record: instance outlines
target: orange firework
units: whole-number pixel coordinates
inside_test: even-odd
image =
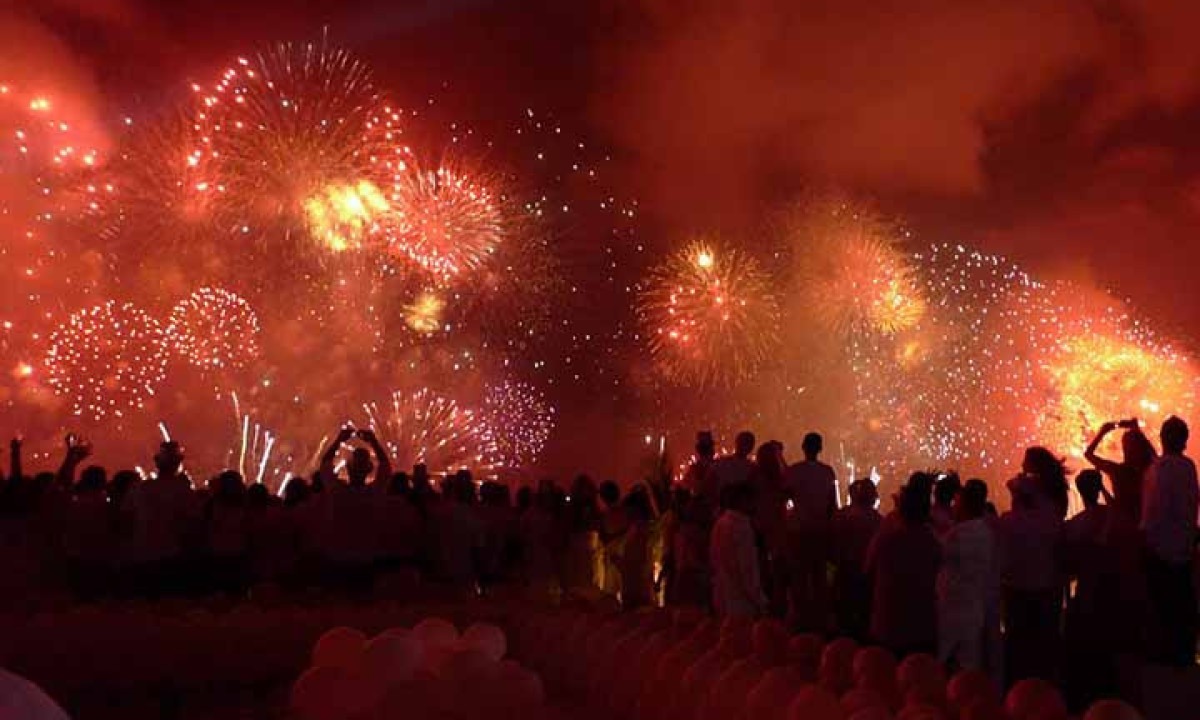
[[[1039,432],[1040,440],[1073,458],[1081,458],[1088,442],[1102,423],[1135,416],[1153,428],[1172,413],[1189,418],[1196,409],[1198,400],[1197,369],[1193,360],[1169,347],[1118,329],[1090,329],[1061,339],[1059,351],[1043,368],[1053,399],[1041,413]]]
[[[510,231],[504,209],[504,198],[493,190],[491,182],[480,173],[462,164],[443,163],[433,169],[423,168],[411,162],[393,180],[391,200],[398,227],[389,237],[389,248],[392,253],[413,262],[427,272],[445,281],[483,267],[496,252]]]
[[[384,190],[394,173],[405,167],[407,149],[399,140],[400,111],[388,105],[373,85],[368,68],[349,54],[323,43],[281,46],[252,58],[240,58],[211,89],[194,85],[197,109],[194,113],[195,149],[188,149],[188,158],[207,175],[192,185],[222,189],[221,215],[224,228],[238,235],[305,238],[317,248],[338,252],[363,246],[390,216]]]
[[[911,260],[899,247],[900,230],[868,208],[857,206],[839,197],[830,197],[798,205],[783,216],[782,231],[794,257],[798,294],[807,310],[830,329],[841,333],[862,329],[894,334],[916,326],[926,314],[926,300]]]
[[[747,378],[763,366],[778,346],[777,326],[778,306],[769,278],[754,259],[734,249],[726,249],[716,242],[700,238],[669,257],[665,263],[651,271],[640,299],[639,312],[652,351],[664,375],[676,382],[721,385],[732,385]]]
[[[464,468],[482,477],[493,476],[497,460],[497,448],[491,429],[479,414],[425,387],[412,392],[394,391],[384,404],[364,404],[368,422],[391,452],[398,467],[407,467],[424,462],[431,473],[451,473]]]

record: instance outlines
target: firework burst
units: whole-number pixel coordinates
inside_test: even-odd
[[[123,417],[126,412],[142,408],[164,378],[167,362],[161,327],[155,320],[131,304],[109,302],[74,314],[51,334],[46,361],[48,382],[57,394],[68,399],[75,415],[100,421],[110,416]]]
[[[524,383],[508,381],[487,387],[484,398],[484,411],[487,423],[494,431],[498,464],[508,469],[519,469],[535,463],[554,428],[555,422],[555,409],[547,403],[543,395],[536,388]]]
[[[384,190],[393,173],[404,168],[407,151],[399,141],[400,112],[386,104],[372,83],[369,70],[345,51],[332,49],[323,43],[299,45],[286,44],[252,58],[240,58],[211,89],[195,86],[198,109],[195,113],[198,149],[187,151],[188,160],[205,168],[209,176],[199,181],[207,187],[223,187],[223,224],[231,233],[261,237],[269,235],[308,239],[310,246],[336,252],[361,247],[389,216]]]
[[[503,244],[509,230],[503,207],[505,199],[494,190],[485,174],[462,163],[443,163],[432,169],[420,167],[412,162],[394,177],[392,189],[392,205],[396,214],[398,229],[390,238],[389,249],[392,254],[412,262],[437,278],[447,281],[482,268]]]
[[[260,354],[259,342],[260,330],[258,317],[248,302],[236,294],[222,288],[203,287],[178,304],[171,312],[166,335],[175,353],[196,367],[206,370],[239,369]]]
[[[797,296],[803,300],[805,310],[830,330],[841,333],[866,329],[887,334],[902,332],[918,324],[926,312],[926,301],[910,258],[899,249],[900,230],[866,207],[858,207],[842,199],[828,198],[798,206],[784,215],[783,233],[795,259]]]
[[[491,477],[496,466],[497,447],[491,430],[479,414],[427,388],[422,388],[412,392],[394,391],[383,404],[371,403],[364,405],[368,422],[388,448],[399,467],[409,467],[418,463],[426,464],[431,473],[451,473],[463,468],[469,469],[479,477]]]
[[[778,304],[771,288],[769,278],[754,259],[738,251],[702,239],[693,242],[669,257],[664,264],[652,270],[641,296],[638,310],[653,354],[663,375],[678,383],[695,382],[714,385],[732,385],[756,372],[769,360],[778,343],[777,332]]]

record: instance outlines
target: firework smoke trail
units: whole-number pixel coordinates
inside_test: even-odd
[[[728,249],[714,241],[701,239],[692,242],[669,257],[663,264],[652,269],[639,299],[638,309],[651,351],[663,375],[673,382],[732,386],[760,368],[768,361],[777,345],[778,304],[768,277],[755,260],[734,249]]]

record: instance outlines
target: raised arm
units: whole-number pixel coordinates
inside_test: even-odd
[[[85,441],[80,441],[72,432],[65,437],[65,454],[57,474],[57,479],[60,486],[68,489],[74,486],[76,469],[81,462],[91,454],[91,445]]]
[[[378,439],[373,430],[369,429],[365,429],[358,432],[358,437],[370,446],[375,456],[376,462],[376,468],[375,483],[386,483],[390,481],[392,474],[392,466],[389,455]]]
[[[320,461],[319,472],[326,485],[331,488],[336,476],[334,469],[334,462],[338,451],[354,434],[354,429],[347,425],[342,428],[324,452]]]
[[[1097,469],[1106,474],[1110,474],[1115,473],[1120,464],[1102,457],[1095,452],[1106,436],[1116,429],[1117,424],[1113,422],[1106,422],[1101,427],[1086,449],[1084,455],[1085,459]]]

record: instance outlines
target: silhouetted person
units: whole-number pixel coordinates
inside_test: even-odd
[[[671,606],[709,607],[712,600],[711,568],[709,555],[713,522],[713,512],[704,499],[690,494],[685,488],[677,488],[673,504],[675,520],[670,526],[665,538],[666,545],[664,563],[667,582],[666,603]]]
[[[591,588],[596,586],[595,562],[599,544],[600,512],[598,505],[598,488],[590,476],[583,474],[576,477],[572,484],[566,520],[568,536],[568,545],[564,558],[563,583],[566,588]]]
[[[787,517],[788,574],[790,582],[790,605],[793,624],[802,629],[823,633],[827,629],[829,608],[826,566],[829,557],[830,523],[837,506],[836,475],[833,468],[820,460],[823,444],[822,435],[809,432],[802,441],[804,460],[789,466],[784,481],[785,491],[792,505]]]
[[[243,478],[237,471],[227,470],[218,475],[215,494],[210,498],[206,511],[207,539],[207,576],[209,589],[235,595],[244,589],[247,557],[249,547],[248,524],[245,505],[246,490]]]
[[[1064,560],[1068,576],[1076,582],[1074,592],[1068,601],[1065,628],[1065,682],[1069,703],[1075,711],[1082,711],[1095,699],[1116,692],[1116,657],[1111,639],[1117,624],[1126,621],[1114,613],[1114,596],[1120,591],[1113,550],[1108,543],[1111,508],[1100,504],[1102,477],[1098,470],[1090,469],[1079,473],[1074,481],[1084,506],[1082,511],[1066,522],[1064,529]]]
[[[723,509],[712,531],[710,555],[713,577],[713,607],[718,616],[750,618],[762,615],[767,608],[759,565],[759,555],[752,518],[756,506],[753,487],[748,483],[726,486],[722,493]]]
[[[1154,462],[1157,455],[1153,446],[1139,427],[1136,420],[1127,420],[1119,423],[1107,422],[1102,426],[1085,451],[1085,459],[1108,478],[1112,488],[1111,494],[1101,488],[1114,511],[1131,520],[1135,527],[1140,517],[1142,502],[1142,487],[1145,474]],[[1118,428],[1126,429],[1121,438],[1122,460],[1117,462],[1101,457],[1098,453],[1099,446],[1108,435]]]
[[[942,538],[957,522],[953,504],[963,486],[957,473],[950,473],[939,476],[934,484],[933,495],[933,504],[931,512],[931,523],[935,533]]]
[[[701,431],[697,433],[695,448],[695,458],[684,475],[682,483],[694,496],[703,496],[711,509],[719,508],[720,494],[720,489],[712,471],[716,450],[715,441],[711,432]]]
[[[754,462],[751,457],[754,451],[756,440],[754,434],[748,431],[742,431],[736,436],[733,454],[723,456],[713,461],[710,472],[711,480],[718,498],[721,488],[731,484],[748,481],[754,468]]]
[[[1196,468],[1192,460],[1184,455],[1189,437],[1188,425],[1178,417],[1172,416],[1163,423],[1160,433],[1163,454],[1150,469],[1143,492],[1141,526],[1145,539],[1147,588],[1152,611],[1152,629],[1148,657],[1152,661],[1175,666],[1187,666],[1194,663],[1196,649],[1197,611],[1192,569],[1197,535],[1198,488]]]
[[[155,458],[156,476],[136,485],[130,499],[134,515],[133,561],[137,567],[138,582],[144,594],[154,595],[179,592],[185,580],[184,551],[184,535],[196,522],[200,510],[191,489],[191,482],[182,472],[184,453],[182,448],[176,441],[162,442]]]
[[[869,546],[882,523],[882,515],[877,511],[878,493],[875,484],[868,477],[852,482],[849,489],[849,504],[836,513],[831,524],[831,558],[835,566],[834,585],[834,606],[836,610],[838,631],[860,642],[867,641],[870,623],[871,585],[866,572],[866,559]]]
[[[622,545],[622,553],[618,564],[621,575],[621,602],[624,609],[629,610],[652,605],[654,601],[653,586],[653,571],[650,554],[650,527],[653,520],[653,509],[647,488],[640,485],[633,488],[625,497],[623,505],[628,522]]]
[[[1056,680],[1060,647],[1060,622],[1063,597],[1062,556],[1062,517],[1065,507],[1056,490],[1046,491],[1065,475],[1061,462],[1043,448],[1034,448],[1026,453],[1022,474],[1008,483],[1012,496],[1012,509],[1000,519],[1004,588],[1006,681],[1011,684],[1029,677],[1037,677],[1052,682]],[[1050,459],[1058,465],[1057,471],[1050,467]]]
[[[1044,447],[1036,446],[1027,449],[1023,458],[1022,473],[1015,481],[1022,484],[1024,491],[1032,490],[1034,501],[1049,503],[1060,519],[1065,519],[1069,505],[1069,494],[1066,471],[1063,460]]]
[[[868,550],[866,569],[873,582],[871,617],[871,633],[875,641],[899,656],[920,652],[935,653],[937,649],[937,601],[935,587],[941,556],[941,545],[929,526],[930,499],[925,487],[910,482],[900,493],[897,521],[883,524]]]
[[[986,517],[987,487],[982,481],[972,480],[956,491],[953,503],[954,525],[944,533],[941,564],[937,580],[939,660],[955,669],[983,669],[987,666],[986,645],[989,618],[988,606],[994,592],[997,541]]]

